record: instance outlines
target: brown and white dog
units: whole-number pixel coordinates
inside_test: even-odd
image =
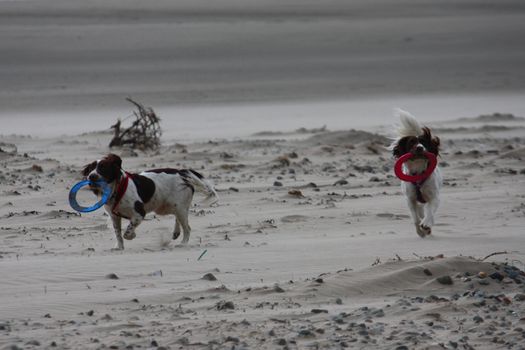
[[[404,172],[413,175],[422,174],[427,168],[428,162],[427,158],[423,156],[423,152],[430,152],[437,156],[439,155],[440,141],[438,137],[433,136],[430,128],[426,127],[421,127],[418,121],[409,113],[398,108],[395,112],[400,119],[401,125],[397,132],[397,138],[395,138],[389,148],[393,152],[393,156],[398,158],[407,153],[411,153],[415,155],[404,164]],[[429,177],[422,181],[417,183],[401,182],[402,190],[406,197],[413,221],[417,232],[420,237],[424,237],[431,234],[431,229],[434,224],[435,214],[440,202],[440,198],[439,193],[442,186],[442,176],[439,167],[436,167]]]
[[[114,154],[109,154],[103,158],[86,165],[82,172],[83,176],[92,181],[96,181],[102,179],[108,183],[112,190],[112,194],[104,207],[111,218],[115,232],[117,242],[115,249],[124,250],[123,238],[130,240],[136,237],[135,230],[145,217],[146,213],[153,212],[160,215],[166,215],[171,214],[175,215],[175,226],[172,239],[177,239],[180,234],[181,226],[184,233],[182,243],[186,244],[189,240],[191,228],[188,223],[188,214],[195,190],[206,195],[206,203],[211,204],[217,202],[218,196],[212,185],[199,173],[190,169],[175,169],[169,168],[148,170],[137,174],[125,172],[122,168],[122,161],[120,157]],[[122,218],[129,220],[129,224],[122,236]],[[94,194],[99,194],[98,188],[93,188]]]

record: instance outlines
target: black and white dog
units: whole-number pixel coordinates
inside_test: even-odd
[[[112,194],[104,207],[106,211],[111,217],[117,241],[115,249],[124,250],[123,238],[130,240],[136,237],[135,229],[143,220],[146,213],[153,212],[160,215],[175,214],[175,226],[172,239],[177,239],[180,234],[181,226],[184,233],[182,243],[186,245],[190,236],[190,227],[188,223],[188,214],[195,190],[206,195],[206,203],[211,204],[217,202],[218,196],[212,185],[200,174],[194,170],[186,169],[179,170],[170,168],[148,170],[137,174],[125,172],[122,168],[122,161],[120,157],[114,154],[110,154],[102,159],[92,162],[84,167],[82,174],[91,181],[97,181],[101,179],[108,183],[112,190]],[[129,224],[122,236],[121,218],[129,219]],[[93,187],[94,194],[100,194],[100,189]]]
[[[400,118],[401,124],[397,131],[397,138],[395,138],[389,148],[393,153],[394,157],[398,158],[407,153],[412,153],[414,156],[404,164],[405,172],[411,175],[415,175],[423,173],[427,169],[428,161],[423,152],[430,152],[437,156],[439,155],[440,139],[432,135],[431,130],[427,127],[421,127],[418,121],[409,113],[403,110],[397,109],[395,114]],[[417,183],[401,182],[402,190],[406,197],[408,204],[417,232],[420,237],[424,237],[431,234],[431,229],[434,224],[434,220],[435,214],[440,202],[440,190],[442,186],[442,176],[439,167],[436,167],[429,177]]]

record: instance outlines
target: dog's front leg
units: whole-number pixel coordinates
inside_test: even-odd
[[[407,200],[408,206],[410,210],[411,216],[415,226],[417,234],[422,238],[426,236],[426,232],[422,229],[420,224],[421,218],[421,210],[418,206],[417,199],[413,198],[408,198]]]
[[[134,239],[136,236],[135,229],[139,226],[143,219],[143,217],[141,216],[132,216],[129,220],[130,220],[130,222],[126,229],[126,230],[123,236],[125,239],[130,240]]]
[[[424,217],[422,220],[420,225],[422,229],[428,232],[427,234],[430,234],[431,230],[431,228],[434,224],[434,215],[437,210],[439,206],[439,198],[436,197],[426,203],[424,207]]]
[[[111,218],[116,238],[116,244],[114,249],[117,250],[123,250],[124,248],[123,240],[121,232],[122,228],[122,221],[121,217],[111,214]]]

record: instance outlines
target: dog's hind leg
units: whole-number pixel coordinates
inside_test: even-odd
[[[111,214],[111,218],[116,238],[116,244],[114,248],[116,250],[122,250],[124,249],[124,245],[122,236],[121,232],[122,228],[122,222],[121,218],[115,215]]]
[[[187,244],[189,240],[191,229],[188,223],[188,214],[189,210],[187,208],[181,209],[183,208],[177,208],[176,214],[176,218],[177,224],[178,224],[182,227],[183,233],[183,238],[181,243],[183,244]]]
[[[181,226],[176,216],[175,221],[175,226],[173,234],[173,240],[175,240],[180,236],[181,230]]]

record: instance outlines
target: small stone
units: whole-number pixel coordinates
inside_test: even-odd
[[[314,335],[314,333],[310,330],[306,329],[302,329],[304,330],[300,330],[298,334],[301,337],[313,337]]]
[[[427,268],[426,267],[423,271],[425,275],[430,276],[432,276],[433,275],[431,271]]]
[[[90,310],[86,312],[86,315],[89,316],[93,316],[94,314],[94,310]]]
[[[409,349],[408,347],[404,345],[399,345],[401,346],[398,346],[394,349],[397,350],[409,350]]]
[[[278,339],[276,343],[278,344],[276,345],[285,346],[287,343],[286,339],[282,338]]]
[[[230,342],[239,343],[240,341],[240,339],[236,337],[230,336],[228,336],[225,340],[225,342]]]
[[[108,274],[104,277],[107,279],[111,279],[115,280],[120,278],[114,273],[109,273],[111,274]]]
[[[315,314],[326,313],[328,313],[328,310],[324,309],[312,309],[311,312]]]
[[[220,310],[226,310],[230,309],[231,310],[235,309],[234,303],[231,301],[220,301],[217,305],[217,309]]]
[[[43,168],[40,165],[34,164],[31,169],[36,172],[43,172]]]
[[[342,299],[340,298],[336,298],[335,303],[339,305],[342,305],[343,303]]]
[[[284,293],[285,291],[284,289],[277,284],[275,284],[273,288],[274,292],[280,293]]]
[[[491,273],[489,277],[496,280],[501,281],[504,279],[504,275],[502,275],[502,274],[498,272]]]
[[[440,284],[447,285],[452,285],[453,283],[453,281],[451,277],[447,275],[439,277],[436,279]]]
[[[318,278],[314,280],[316,281],[314,282],[319,283],[324,283],[324,280],[322,278]]]
[[[375,311],[372,314],[373,316],[378,317],[384,317],[385,315],[384,311],[382,310],[384,309],[379,309]]]
[[[218,279],[211,273],[207,273],[201,278],[204,280],[212,281],[216,281]]]
[[[157,341],[156,340],[152,340],[150,344],[152,347],[157,347],[159,346]]]
[[[273,186],[277,187],[281,187],[283,186],[282,182],[278,181],[275,181],[273,184]]]
[[[300,190],[296,189],[291,189],[293,190],[289,190],[288,193],[291,196],[299,198],[303,198],[304,196]]]
[[[481,285],[488,285],[491,283],[486,279],[482,279],[477,282]]]
[[[514,296],[514,300],[519,301],[525,301],[525,294],[517,294]]]
[[[478,316],[474,316],[473,319],[474,322],[476,323],[480,323],[484,322],[484,319],[482,317]]]

